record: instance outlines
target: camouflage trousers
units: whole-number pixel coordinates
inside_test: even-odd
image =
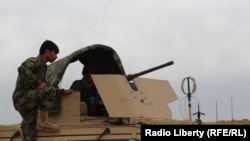
[[[54,103],[56,99],[56,90],[55,88],[51,86],[47,86],[46,88],[42,89],[28,90],[30,91],[25,90],[21,91],[17,91],[13,96],[14,107],[15,107],[22,117],[21,127],[22,131],[23,141],[36,141],[36,128],[37,110],[48,110],[52,108]]]

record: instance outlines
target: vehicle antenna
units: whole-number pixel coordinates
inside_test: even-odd
[[[187,77],[182,80],[181,89],[182,87],[182,91],[186,96],[187,94],[188,100],[188,104],[189,116],[189,120],[191,124],[192,120],[192,116],[191,101],[191,94],[193,94],[196,90],[196,83],[194,78],[192,77]],[[184,83],[187,79],[187,93],[184,89]],[[191,92],[190,85],[190,79],[193,83],[192,87],[193,85],[193,88]]]
[[[192,114],[195,115],[197,114],[197,119],[198,125],[201,125],[202,124],[202,120],[200,118],[201,115],[205,115],[205,113],[200,112],[199,103],[198,104],[198,111],[195,113]]]

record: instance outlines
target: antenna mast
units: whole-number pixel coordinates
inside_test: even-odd
[[[192,114],[191,99],[191,94],[193,94],[196,90],[196,83],[194,78],[190,77],[187,77],[182,80],[182,85],[181,83],[182,87],[182,92],[187,95],[188,99],[188,105],[189,117],[189,121],[192,122]],[[184,89],[184,83],[187,79],[187,87],[188,91],[186,92]],[[190,79],[193,83],[192,87],[193,85],[193,88],[191,92],[190,85]]]
[[[196,115],[196,113],[198,118],[197,119],[198,125],[201,125],[202,124],[202,120],[200,118],[201,115],[205,115],[205,113],[200,112],[199,103],[198,104],[198,112],[197,112],[192,115]]]

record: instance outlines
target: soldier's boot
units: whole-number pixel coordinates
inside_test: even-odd
[[[57,124],[53,124],[49,119],[48,116],[49,118],[49,112],[47,111],[38,110],[38,114],[37,119],[36,128],[37,130],[50,131],[57,131],[59,130],[59,126]]]

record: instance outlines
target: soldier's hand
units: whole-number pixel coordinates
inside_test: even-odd
[[[74,91],[70,89],[66,89],[68,90],[64,90],[64,95],[68,95],[72,93]]]
[[[46,83],[42,82],[38,85],[38,89],[42,89],[46,87]]]

